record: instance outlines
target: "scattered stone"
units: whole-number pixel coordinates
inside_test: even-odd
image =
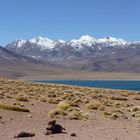
[[[63,129],[64,130],[66,129],[61,126],[62,125],[56,124],[56,120],[53,120],[48,122],[48,127],[46,128],[47,132],[46,131],[45,135],[56,134],[63,133]]]
[[[15,119],[11,118],[10,118],[11,121]]]
[[[123,115],[122,118],[124,119],[128,119],[128,117]]]
[[[3,122],[2,120],[1,124],[5,124],[4,120]]]
[[[34,133],[26,132],[21,132],[17,135],[13,137],[15,138],[19,138],[28,137],[32,137],[36,135]]]
[[[48,126],[52,126],[56,124],[56,120],[53,120],[48,122]]]
[[[19,106],[24,107],[24,105],[22,104]]]
[[[33,116],[32,115],[28,115],[29,118],[33,118]]]
[[[76,133],[71,133],[70,136],[72,137],[76,137],[77,136]]]
[[[111,119],[115,120],[120,117],[115,113],[114,113],[112,114],[111,115]]]

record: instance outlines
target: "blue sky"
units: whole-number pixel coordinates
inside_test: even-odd
[[[4,45],[16,39],[22,38],[24,39],[31,38],[39,36],[43,36],[48,37],[52,39],[59,39],[70,40],[74,38],[78,38],[82,35],[88,34],[100,38],[107,36],[111,36],[123,38],[127,40],[140,40],[140,0],[0,0],[0,44]]]

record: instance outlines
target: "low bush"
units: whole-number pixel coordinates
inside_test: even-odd
[[[114,114],[111,114],[110,118],[114,120],[115,120],[120,117],[118,115],[117,113],[112,113]]]
[[[59,118],[60,116],[64,116],[68,115],[64,112],[60,110],[56,109],[54,110],[52,110],[48,112],[48,117],[51,118]]]
[[[68,109],[69,107],[70,109],[70,104],[66,102],[62,101],[61,101],[57,106],[58,109],[64,111]]]
[[[114,100],[119,100],[126,101],[129,100],[125,97],[121,97],[117,96],[119,97],[112,96],[110,97],[109,98],[109,99]]]
[[[88,103],[86,106],[87,109],[92,110],[98,110],[98,109],[100,105],[100,103],[96,102],[90,102],[92,103]]]
[[[16,96],[16,100],[19,101],[23,101],[28,102],[28,98],[23,96]]]
[[[58,104],[59,102],[59,100],[50,98],[47,100],[48,103],[53,104]]]
[[[78,110],[74,110],[68,114],[68,118],[71,120],[84,120],[88,119],[88,115],[83,112],[82,112]]]
[[[26,112],[30,112],[30,110],[26,108],[17,107],[12,105],[2,104],[0,104],[0,109],[2,109],[14,111]]]

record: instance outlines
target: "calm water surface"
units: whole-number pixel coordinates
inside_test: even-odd
[[[116,89],[131,90],[136,90],[140,91],[140,81],[134,81],[120,80],[122,81],[118,80],[36,80],[35,82],[51,83],[62,84],[72,85],[81,86],[91,87],[104,88]]]

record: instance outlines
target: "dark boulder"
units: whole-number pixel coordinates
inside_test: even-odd
[[[19,138],[28,137],[32,137],[36,135],[33,133],[25,132],[21,132],[15,136],[13,137],[15,138]]]
[[[71,133],[70,137],[71,136],[72,137],[76,137],[77,136],[76,133]]]
[[[65,133],[62,131],[66,129],[64,128],[59,124],[56,124],[56,121],[54,120],[48,122],[48,127],[45,129],[47,130],[45,134],[47,135],[54,134]]]

